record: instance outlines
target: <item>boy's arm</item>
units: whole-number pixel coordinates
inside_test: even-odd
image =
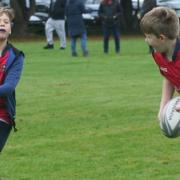
[[[4,97],[7,96],[7,95],[12,93],[15,89],[15,88],[17,85],[20,78],[23,66],[23,64],[24,56],[20,55],[22,56],[19,56],[17,60],[12,64],[10,68],[3,84],[1,85],[0,86],[0,97]]]
[[[158,119],[160,120],[160,116],[162,112],[164,107],[167,103],[172,97],[174,93],[174,88],[170,82],[168,81],[170,80],[164,79],[163,81],[162,90],[162,94],[161,98],[160,107],[158,115]]]

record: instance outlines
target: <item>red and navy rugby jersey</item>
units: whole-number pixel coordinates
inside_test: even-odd
[[[160,72],[165,78],[169,80],[179,94],[180,92],[180,41],[179,37],[176,41],[176,44],[172,59],[172,61],[169,61],[165,55],[164,53],[157,52],[153,52],[152,54],[155,61],[159,68]]]
[[[11,121],[6,105],[6,98],[2,98],[1,96],[0,101],[0,119],[4,120],[5,121],[9,124],[11,123]],[[4,81],[5,76],[5,72],[7,60],[9,55],[9,53],[7,50],[0,58],[0,85],[2,85]]]

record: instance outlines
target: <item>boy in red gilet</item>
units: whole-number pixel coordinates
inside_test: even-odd
[[[11,33],[11,23],[14,16],[13,10],[1,7],[0,10],[0,152],[1,152],[4,146],[13,126],[15,130],[15,112],[16,106],[15,93],[15,89],[17,85],[20,78],[23,65],[24,55],[23,53],[15,48],[10,44],[8,42],[8,38]]]
[[[160,116],[165,105],[173,96],[175,89],[180,94],[180,39],[178,39],[179,31],[179,20],[174,10],[164,7],[157,7],[145,14],[140,23],[141,29],[145,36],[145,41],[154,49],[152,53],[154,60],[158,67],[161,74],[164,78],[162,88],[162,94],[159,111],[158,115],[158,119],[160,120]],[[176,111],[180,111],[180,107],[175,107]]]

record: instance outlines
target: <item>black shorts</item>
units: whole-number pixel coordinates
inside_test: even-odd
[[[12,128],[12,125],[10,125],[1,121],[0,122],[0,152],[1,152],[7,140],[9,135]]]

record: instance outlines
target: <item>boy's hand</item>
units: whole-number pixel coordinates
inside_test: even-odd
[[[176,106],[175,109],[177,112],[180,112],[180,106]]]

